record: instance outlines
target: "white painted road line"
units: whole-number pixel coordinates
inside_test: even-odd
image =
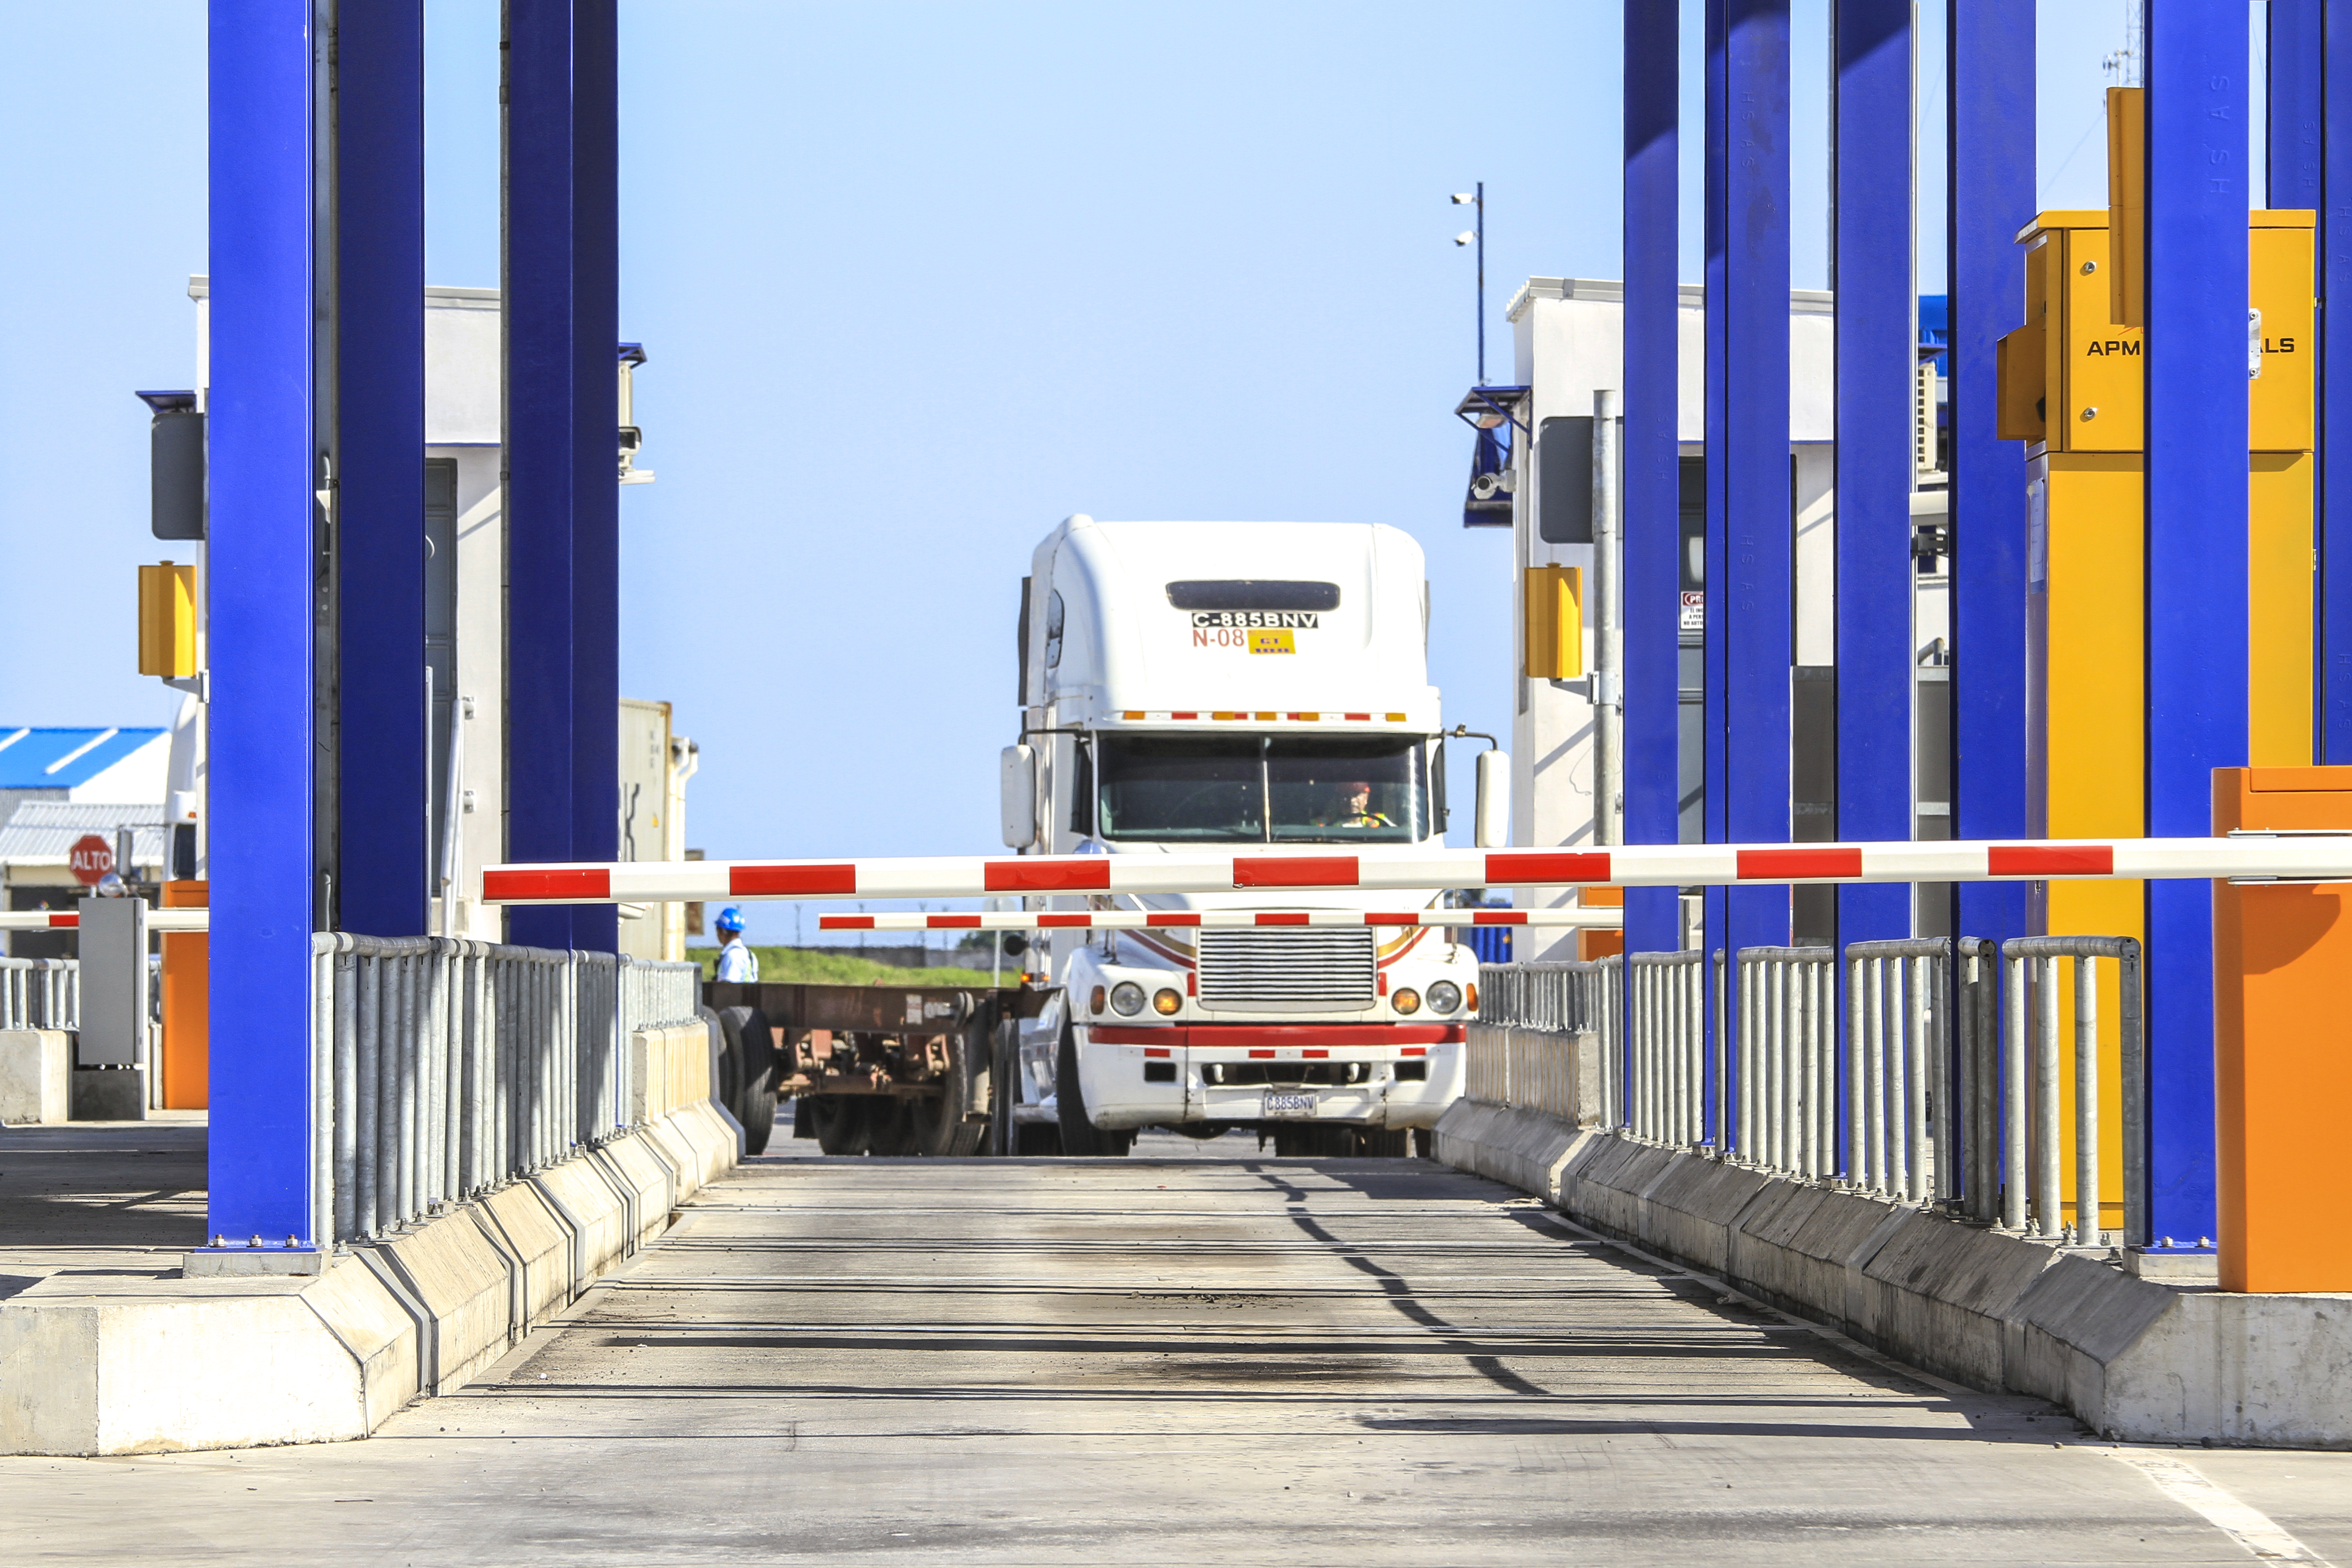
[[[2314,1564],[2327,1568],[2327,1563],[2260,1511],[2244,1503],[2174,1455],[2152,1450],[2117,1448],[2107,1450],[2113,1458],[2145,1473],[2164,1493],[2203,1516],[2260,1561]]]

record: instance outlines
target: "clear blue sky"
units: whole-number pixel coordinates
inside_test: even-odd
[[[622,0],[623,335],[647,344],[637,403],[656,485],[624,492],[624,690],[669,700],[705,758],[689,802],[689,839],[716,856],[978,852],[993,844],[994,751],[1012,737],[1016,587],[1034,543],[1062,517],[1366,519],[1407,528],[1427,547],[1434,599],[1432,663],[1452,721],[1508,728],[1507,540],[1457,525],[1468,438],[1448,411],[1473,374],[1471,266],[1447,193],[1487,182],[1490,362],[1509,365],[1502,303],[1527,275],[1617,275],[1618,5],[1577,0],[1538,5],[803,5]],[[0,538],[14,631],[0,673],[0,722],[157,724],[177,698],[135,674],[133,565],[171,552],[146,534],[145,416],[131,390],[189,385],[194,349],[185,277],[205,270],[204,9],[198,1],[2,5],[16,67],[0,111],[14,158],[12,242],[0,255],[11,329]],[[431,0],[427,267],[433,283],[494,287],[498,273],[495,0]],[[2047,206],[2104,205],[2101,58],[2122,41],[2122,0],[2065,0],[2042,8],[2041,184]],[[1824,279],[1824,0],[1795,0],[1795,279]],[[1922,5],[1922,289],[1941,288],[1940,0]],[[1696,0],[1686,0],[1685,277],[1697,267]]]

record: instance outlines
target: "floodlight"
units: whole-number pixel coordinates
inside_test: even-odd
[[[1451,198],[1453,204],[1463,205],[1473,204],[1475,199],[1473,194],[1457,193],[1453,194]]]
[[[1458,246],[1465,246],[1471,245],[1476,237],[1475,231],[1465,231],[1454,236],[1454,243]]]

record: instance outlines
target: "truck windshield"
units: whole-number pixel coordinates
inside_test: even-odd
[[[1430,815],[1424,747],[1421,737],[1163,737],[1104,736],[1097,742],[1097,833],[1107,840],[1248,842],[1414,842],[1427,837]]]

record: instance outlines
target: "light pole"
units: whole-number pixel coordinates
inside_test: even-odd
[[[1484,295],[1484,223],[1483,182],[1478,182],[1471,193],[1453,193],[1451,200],[1454,205],[1474,205],[1475,215],[1475,227],[1454,236],[1456,246],[1475,245],[1476,254],[1477,385],[1486,386]]]

